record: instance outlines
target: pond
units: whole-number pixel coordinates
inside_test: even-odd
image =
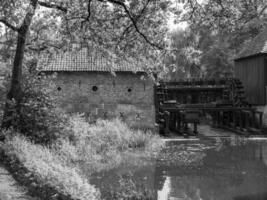
[[[132,189],[149,191],[153,198],[151,199],[166,200],[242,200],[262,200],[267,199],[267,141],[253,140],[236,136],[228,137],[213,137],[191,140],[186,140],[166,141],[166,144],[157,158],[148,160],[144,159],[136,163],[131,159],[125,159],[126,161],[117,168],[109,171],[96,174],[89,181],[100,189],[102,194],[106,194],[110,191],[122,190],[122,187],[128,187]]]

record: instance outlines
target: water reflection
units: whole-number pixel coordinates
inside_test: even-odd
[[[168,199],[169,197],[170,192],[172,187],[171,186],[171,177],[166,177],[166,178],[163,185],[162,189],[157,191],[157,199],[162,200]]]
[[[135,183],[142,183],[143,187],[155,192],[155,199],[162,200],[226,200],[230,199],[239,200],[258,200],[267,199],[267,142],[251,141],[238,137],[230,138],[214,138],[197,141],[181,142],[177,141],[168,143],[156,160],[149,165],[134,167],[127,165],[122,165],[117,169],[98,175],[98,179],[94,178],[92,182],[103,191],[107,190],[111,182],[116,190],[119,175],[125,172],[131,171]]]

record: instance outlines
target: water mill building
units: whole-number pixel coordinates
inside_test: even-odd
[[[38,64],[38,69],[43,72],[48,73],[57,73],[56,84],[57,95],[59,100],[59,105],[69,113],[84,113],[90,120],[94,120],[98,118],[109,119],[118,117],[127,123],[131,128],[153,129],[155,124],[154,89],[154,84],[153,79],[149,78],[143,67],[140,63],[123,60],[113,60],[94,49],[87,48],[83,48],[77,51],[69,51],[58,53],[52,56],[42,56]]]
[[[243,49],[235,60],[235,74],[236,78],[240,79],[243,84],[245,91],[246,99],[252,104],[257,106],[261,106],[266,105],[267,100],[266,95],[267,95],[266,91],[267,85],[267,26],[264,30],[249,43]]]

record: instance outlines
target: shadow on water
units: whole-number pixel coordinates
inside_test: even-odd
[[[230,199],[237,200],[260,200],[267,199],[267,141],[251,141],[239,137],[223,138],[219,138],[202,139],[198,141],[169,141],[155,160],[145,161],[143,165],[135,165],[130,162],[126,162],[116,169],[106,172],[95,174],[90,181],[98,187],[103,194],[111,190],[120,190],[121,184],[121,177],[128,173],[132,174],[131,181],[136,183],[137,187],[145,188],[153,193],[153,199],[164,200],[220,200],[226,200]]]
[[[261,193],[257,194],[247,195],[241,196],[243,195],[235,197],[234,196],[233,200],[266,200],[267,198],[267,193]]]

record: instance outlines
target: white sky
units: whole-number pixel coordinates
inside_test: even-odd
[[[168,21],[168,26],[170,31],[174,30],[178,28],[184,29],[188,26],[186,22],[184,22],[176,24],[174,22],[175,18],[174,16],[170,16],[169,20]],[[182,10],[182,13],[186,12],[184,8],[182,7],[184,7],[184,3],[179,3],[178,0],[171,0],[173,1],[173,5],[174,7],[178,7],[178,9]]]
[[[171,31],[177,28],[185,29],[188,25],[187,22],[183,22],[176,24],[174,22],[174,16],[170,16],[168,23],[168,26],[170,30]],[[175,6],[182,10],[183,13],[187,12],[186,11],[184,8],[185,3],[180,3],[181,0],[172,0],[173,2],[173,6]],[[199,4],[201,4],[205,2],[206,1],[208,0],[197,0]],[[185,1],[187,0],[183,0]]]

